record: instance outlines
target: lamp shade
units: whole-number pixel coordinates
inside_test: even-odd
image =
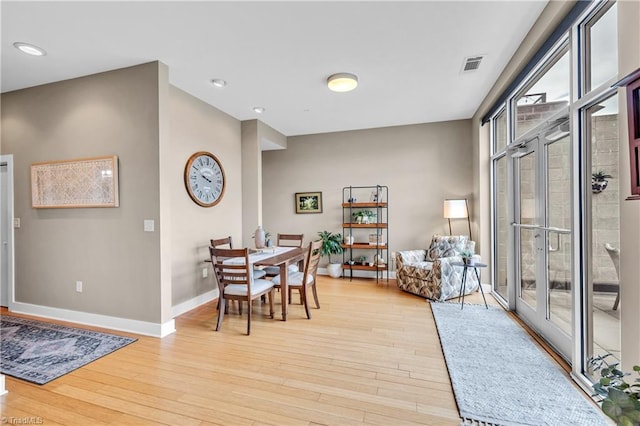
[[[444,218],[467,218],[468,216],[467,203],[466,199],[449,199],[444,201]]]

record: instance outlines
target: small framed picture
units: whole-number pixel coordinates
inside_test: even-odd
[[[312,213],[322,213],[322,192],[303,192],[301,193],[295,193],[295,208],[297,214]]]
[[[378,198],[378,192],[374,190],[374,191],[371,192],[370,201],[370,202],[374,202],[377,203],[382,201]]]

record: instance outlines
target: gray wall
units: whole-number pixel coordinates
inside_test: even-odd
[[[170,129],[171,139],[170,154],[171,160],[167,174],[169,178],[171,206],[171,225],[172,300],[174,306],[212,290],[217,289],[210,267],[202,262],[210,256],[207,248],[210,239],[231,236],[237,246],[242,246],[242,218],[240,213],[242,208],[241,149],[241,125],[239,121],[209,105],[172,86],[170,90]],[[186,192],[183,177],[185,164],[190,156],[197,151],[207,151],[213,153],[221,162],[225,172],[226,183],[224,196],[218,205],[210,208],[202,208],[192,201]],[[208,278],[202,278],[202,268],[208,268]]]
[[[143,232],[143,219],[154,219],[159,230],[159,110],[158,91],[159,81],[159,63],[151,63],[138,66],[2,94],[2,154],[14,154],[15,216],[21,218],[21,228],[15,231],[15,299],[19,302],[157,323],[162,321],[159,232]],[[31,163],[99,156],[114,155],[119,156],[120,208],[31,209],[29,168]],[[78,294],[74,288],[77,280],[84,281],[84,291]]]
[[[287,150],[263,151],[263,227],[274,235],[278,232],[305,233],[305,244],[316,238],[318,232],[324,230],[342,233],[342,188],[348,186],[385,185],[389,187],[389,247],[391,251],[426,248],[434,233],[448,234],[448,227],[443,215],[443,200],[447,198],[470,197],[472,190],[471,122],[466,120],[289,137]],[[321,190],[323,197],[323,214],[295,214],[294,193]],[[466,220],[454,220],[453,233],[468,234]]]

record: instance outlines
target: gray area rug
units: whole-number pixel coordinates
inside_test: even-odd
[[[598,408],[589,403],[564,374],[560,367],[550,361],[545,353],[537,347],[530,336],[499,307],[465,304],[462,311],[459,304],[449,303],[431,303],[443,351],[463,424],[580,426],[609,424],[606,418]]]
[[[15,317],[4,315],[0,316],[0,371],[5,374],[38,384],[44,384],[129,344],[137,340],[132,338],[124,337]]]

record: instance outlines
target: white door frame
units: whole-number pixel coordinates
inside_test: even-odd
[[[14,303],[14,288],[15,282],[14,265],[14,252],[15,248],[14,243],[14,226],[13,222],[14,216],[14,203],[13,160],[13,155],[0,155],[0,164],[6,164],[7,168],[7,182],[6,186],[8,191],[6,195],[8,217],[0,217],[0,220],[4,221],[8,221],[7,250],[8,288],[7,300],[8,302],[8,309],[12,311]],[[4,193],[2,198],[5,198]]]

